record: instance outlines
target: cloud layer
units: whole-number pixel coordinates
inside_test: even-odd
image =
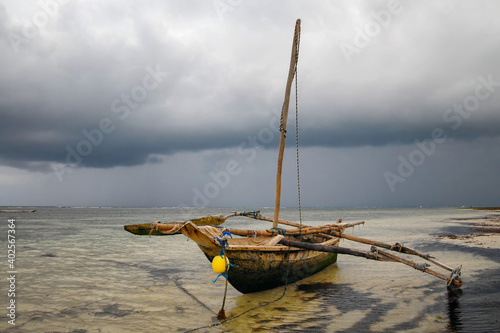
[[[77,168],[110,168],[162,164],[171,156],[257,147],[264,150],[276,147],[276,118],[282,103],[295,18],[303,19],[299,65],[299,112],[301,145],[311,150],[355,148],[359,151],[372,147],[384,150],[430,140],[436,128],[442,130],[447,139],[473,148],[475,142],[496,142],[500,134],[500,69],[498,65],[500,24],[496,16],[500,2],[443,1],[436,3],[404,1],[323,1],[319,2],[199,1],[194,2],[162,1],[66,1],[47,0],[0,4],[0,70],[0,164],[6,167],[35,172],[62,172]]]

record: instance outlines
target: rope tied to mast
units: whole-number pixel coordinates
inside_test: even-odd
[[[299,210],[299,220],[301,226],[302,224],[301,196],[300,185],[300,175],[299,152],[299,138],[298,115],[298,62],[300,46],[301,28],[299,23],[296,29],[298,29],[297,34],[296,53],[294,67],[295,93],[295,118],[296,140],[296,159],[297,181],[298,204]],[[282,107],[280,122],[279,130],[283,135],[286,139],[286,131],[283,119],[284,115],[285,102]]]
[[[291,88],[296,72],[298,60],[297,62],[298,43],[300,38],[300,26],[301,20],[297,19],[295,27],[294,34],[290,64],[288,72],[288,76],[285,91],[285,97],[282,109],[279,130],[280,128],[280,140],[278,152],[278,157],[276,183],[276,187],[274,212],[273,227],[277,227],[278,225],[281,196],[282,173],[283,167],[283,160],[285,148],[287,123],[288,115],[288,110],[290,98]]]
[[[296,50],[295,67],[294,71],[295,83],[295,97],[296,125],[296,158],[297,180],[298,197],[299,215],[299,222],[302,227],[302,219],[301,202],[300,179],[299,153],[299,138],[298,115],[298,62],[300,43],[301,29],[299,24],[298,30],[299,28],[298,35],[298,40]]]

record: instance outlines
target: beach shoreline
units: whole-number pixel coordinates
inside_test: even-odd
[[[500,207],[471,207],[465,209],[479,210],[492,213],[482,217],[460,218],[455,218],[445,221],[459,225],[467,231],[462,235],[450,234],[446,235],[436,236],[437,240],[450,244],[467,246],[468,247],[477,247],[491,249],[500,249]]]

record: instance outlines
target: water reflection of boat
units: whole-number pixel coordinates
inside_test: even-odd
[[[448,308],[449,328],[451,332],[459,332],[462,325],[461,319],[462,315],[461,311],[459,299],[463,292],[459,289],[455,290],[448,290]]]

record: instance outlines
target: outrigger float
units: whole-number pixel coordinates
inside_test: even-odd
[[[333,223],[320,226],[308,226],[298,223],[279,219],[281,188],[281,177],[291,85],[296,74],[300,34],[300,19],[296,21],[289,72],[282,111],[280,129],[281,134],[279,147],[274,218],[268,218],[261,215],[259,211],[236,213],[225,216],[209,216],[187,221],[166,223],[158,222],[124,226],[125,230],[138,235],[147,235],[154,236],[182,234],[193,240],[212,263],[215,271],[224,275],[232,286],[242,293],[250,293],[270,289],[300,280],[314,274],[336,262],[338,254],[353,255],[379,261],[399,262],[446,281],[449,289],[461,287],[461,266],[454,269],[438,261],[429,254],[424,254],[398,243],[392,245],[347,234],[344,230],[364,223],[364,221],[353,223],[342,223],[341,219]],[[241,216],[273,223],[273,227],[265,230],[241,229],[230,228],[221,226],[228,218]],[[346,239],[352,241],[372,245],[369,251],[363,251],[338,246],[340,239]],[[427,263],[417,263],[382,249],[415,256],[425,259]],[[448,276],[430,268],[430,263],[448,272]],[[222,262],[222,267],[216,268],[218,262]],[[280,228],[279,225],[291,227],[286,229]],[[300,208],[300,185],[299,187],[299,210]],[[224,313],[218,319],[225,319]]]

